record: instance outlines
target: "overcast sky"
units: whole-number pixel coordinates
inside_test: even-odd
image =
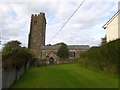
[[[106,32],[102,27],[117,11],[118,9],[118,1],[120,0],[86,0],[76,13],[74,15],[71,19],[59,33],[51,42],[49,42],[62,26],[68,19],[72,14],[78,6],[83,0],[58,0],[60,1],[54,0],[47,0],[39,2],[36,0],[36,2],[33,0],[30,1],[26,0],[27,1],[23,0],[19,1],[19,2],[15,0],[9,1],[11,0],[3,0],[0,6],[1,6],[1,12],[2,14],[0,16],[1,17],[0,22],[0,29],[2,30],[1,34],[2,40],[2,44],[6,43],[7,41],[14,40],[20,40],[18,41],[22,42],[23,46],[27,46],[28,42],[28,36],[30,29],[30,24],[31,14],[38,14],[41,12],[45,12],[47,22],[46,29],[46,44],[50,44],[48,43],[54,44],[60,42],[65,42],[66,44],[73,45],[85,45],[87,44],[91,46],[96,46],[100,45],[101,39],[101,38],[105,36]]]

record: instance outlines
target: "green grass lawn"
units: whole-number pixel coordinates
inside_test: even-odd
[[[118,80],[117,76],[110,74],[97,70],[85,68],[85,67],[79,64],[64,64],[62,65],[58,65],[42,67],[33,67],[24,74],[20,79],[21,80],[16,81],[12,86],[12,88],[117,88],[118,86]]]

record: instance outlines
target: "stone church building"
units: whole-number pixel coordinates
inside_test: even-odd
[[[56,45],[45,45],[46,29],[46,22],[45,13],[41,12],[39,13],[41,14],[36,15],[38,14],[32,14],[31,19],[30,31],[29,35],[28,48],[34,53],[37,58],[42,59],[48,58],[48,63],[53,62],[53,63],[56,62],[56,64],[59,57],[56,54],[60,46]],[[89,45],[68,45],[69,53],[69,58],[74,58],[80,55],[80,53],[85,51],[89,49],[90,48]]]

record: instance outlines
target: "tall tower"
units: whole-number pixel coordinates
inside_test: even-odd
[[[31,19],[30,31],[29,36],[28,48],[34,53],[37,58],[41,58],[41,46],[45,46],[45,39],[46,25],[45,13],[41,12],[39,13],[41,14],[36,15],[38,14],[33,15],[35,14],[32,14]]]

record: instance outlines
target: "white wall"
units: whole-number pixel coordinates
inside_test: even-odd
[[[107,29],[107,42],[118,39],[119,37],[120,39],[120,27],[118,30],[118,26],[120,26],[120,20],[118,20],[118,16],[116,16],[107,26],[106,31]],[[120,15],[119,13],[119,17],[120,19]]]
[[[120,15],[119,13],[118,20],[118,36],[120,39]]]

